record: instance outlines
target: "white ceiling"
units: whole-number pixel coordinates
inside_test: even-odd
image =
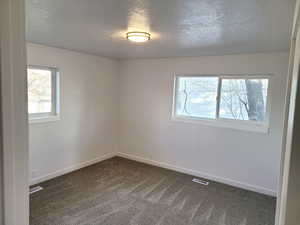
[[[27,40],[31,42],[85,52],[98,55],[119,58],[162,57],[218,55],[237,53],[245,53],[288,50],[289,46],[289,38],[292,22],[292,18],[295,1],[291,0],[27,0]],[[132,43],[126,40],[125,35],[126,31],[138,31],[149,31],[153,37],[150,42],[142,44]]]

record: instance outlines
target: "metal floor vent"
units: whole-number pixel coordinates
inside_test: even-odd
[[[40,186],[36,186],[32,188],[30,188],[30,194],[36,193],[37,192],[42,190],[44,189]]]
[[[210,184],[208,183],[210,182],[202,180],[197,178],[193,178],[192,182],[193,180],[193,182],[201,184],[206,186]]]

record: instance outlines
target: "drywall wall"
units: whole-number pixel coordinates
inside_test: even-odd
[[[3,187],[4,187],[3,170],[3,166],[2,166],[0,168],[0,225],[2,225],[4,223],[3,212],[4,214],[3,201],[3,196],[4,192]],[[3,140],[3,135],[1,130],[0,137],[0,141],[1,145],[0,150],[0,159],[1,165],[4,165],[3,164],[3,146],[2,148]],[[0,61],[0,77],[1,75],[1,59]],[[0,109],[2,112],[2,104],[1,104],[0,105]],[[2,128],[2,122],[0,119],[0,124]],[[1,48],[0,50],[1,52]],[[1,58],[1,54],[0,56]],[[0,102],[1,103],[1,101]]]
[[[122,156],[197,175],[252,190],[275,195],[277,188],[280,160],[284,98],[288,60],[288,53],[217,56],[190,58],[124,60],[120,62],[114,60],[33,44],[28,44],[28,64],[52,66],[56,67],[60,70],[61,88],[61,119],[55,122],[30,124],[30,161],[31,183],[42,181],[62,174],[112,156],[120,151]],[[271,92],[272,98],[271,107],[270,130],[269,134],[258,133],[204,125],[178,122],[171,121],[171,116],[174,74],[259,74],[272,74]]]
[[[284,53],[240,55],[216,56],[189,58],[157,59],[148,59],[126,60],[121,62],[120,69],[122,73],[120,79],[120,150],[124,156],[183,171],[271,195],[276,195],[279,172],[284,111],[284,102],[288,64],[288,52]],[[270,93],[272,99],[271,103],[270,130],[269,134],[258,133],[204,125],[171,121],[174,74],[273,74]]]
[[[2,225],[4,223],[3,212],[4,214],[3,201],[3,197],[4,191],[3,189],[4,185],[3,168],[4,170],[3,166],[1,166],[0,169],[0,225]],[[0,152],[0,159],[1,165],[3,165],[3,134],[1,130],[0,135],[0,145],[1,143]],[[0,56],[0,77],[2,77],[1,75],[2,71],[1,64],[1,53]],[[0,99],[0,110],[2,113],[2,102]],[[0,125],[2,128],[2,118],[0,121]],[[0,53],[1,51],[1,45],[0,47]]]
[[[299,213],[300,199],[299,191],[300,185],[299,172],[300,174],[300,153],[299,149],[300,143],[299,137],[300,127],[300,120],[299,116],[300,110],[300,96],[299,73],[299,61],[300,59],[298,50],[296,51],[295,60],[294,71],[291,98],[291,104],[289,118],[289,128],[288,135],[290,135],[288,141],[291,142],[286,146],[291,149],[290,156],[290,166],[288,176],[287,200],[286,207],[286,225],[292,225],[298,223],[300,217]],[[300,37],[298,34],[298,39],[295,47],[299,49]]]
[[[118,78],[119,72],[118,61],[74,52],[61,49],[47,47],[34,44],[28,44],[28,64],[56,67],[60,70],[60,120],[55,122],[30,124],[30,161],[31,183],[35,183],[42,180],[51,178],[80,167],[85,166],[112,155],[117,151],[118,143],[118,124],[119,100],[118,86],[119,82]]]
[[[290,99],[289,112],[287,124],[287,134],[285,154],[285,159],[283,169],[283,178],[281,198],[281,204],[280,219],[278,224],[293,225],[299,223],[300,215],[299,216],[300,198],[299,192],[300,186],[300,182],[299,178],[300,170],[300,153],[299,149],[300,143],[299,137],[300,127],[300,87],[299,83],[300,55],[300,33],[299,28],[300,16],[299,12],[300,6],[300,1],[297,1],[295,12],[295,25],[293,31],[292,39],[291,52],[294,53],[291,63],[291,75],[292,79],[291,86],[291,92]]]

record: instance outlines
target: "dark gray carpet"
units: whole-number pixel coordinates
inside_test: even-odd
[[[274,225],[275,198],[236,188],[215,182],[211,182],[209,186],[205,186],[191,182],[193,177],[183,174],[151,166],[121,158],[114,158],[40,184],[45,189],[30,196],[30,225],[37,225]]]

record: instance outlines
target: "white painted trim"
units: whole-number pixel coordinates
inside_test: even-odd
[[[176,166],[166,163],[152,160],[141,157],[128,154],[119,152],[117,155],[120,157],[126,158],[132,160],[156,166],[175,171],[195,176],[207,179],[226,184],[240,188],[272,196],[276,197],[277,193],[275,190],[271,190],[266,188],[253,185],[237,181],[222,177],[220,177],[210,174],[203,172],[198,171],[185,168]]]
[[[287,80],[285,99],[285,107],[283,127],[282,144],[281,158],[280,165],[280,170],[278,190],[278,195],[276,207],[276,214],[275,225],[283,225],[285,220],[286,210],[288,185],[289,177],[290,160],[291,154],[291,148],[287,149],[288,137],[287,139],[288,131],[288,124],[289,118],[291,93],[294,62],[295,48],[296,44],[296,40],[292,38],[291,43],[291,49],[289,59],[288,79]]]
[[[31,179],[30,184],[30,185],[34,185],[63,175],[80,169],[86,167],[100,162],[114,157],[118,155],[115,153],[109,153],[91,160],[76,164],[66,168],[60,170],[54,171],[56,172],[49,173],[45,175]]]
[[[288,194],[289,172],[290,168],[291,148],[291,142],[293,131],[293,127],[290,125],[295,122],[289,122],[291,116],[289,115],[293,113],[295,103],[291,101],[291,98],[296,91],[292,85],[293,77],[296,81],[295,77],[298,76],[298,71],[295,72],[295,68],[299,65],[295,65],[300,62],[295,62],[296,58],[299,58],[299,50],[296,49],[297,45],[300,45],[296,41],[299,34],[300,20],[300,0],[297,0],[295,6],[293,25],[290,44],[290,52],[288,74],[287,86],[286,90],[285,103],[285,108],[283,125],[282,148],[280,167],[279,186],[276,210],[275,225],[285,225],[286,223],[287,198]]]
[[[298,31],[300,26],[300,1],[298,0],[296,0],[294,13],[293,24],[292,30],[291,37],[292,40],[296,40]],[[292,51],[294,50],[293,48]]]
[[[244,132],[253,132],[268,135],[270,130],[268,125],[264,123],[260,124],[249,121],[241,121],[226,119],[204,119],[196,117],[188,116],[172,116],[171,121],[174,122],[188,123],[208,126],[225,128],[233,130],[238,130]]]
[[[58,115],[54,116],[42,117],[30,118],[29,119],[29,124],[45,123],[53,122],[58,121],[60,120],[60,116]]]
[[[29,225],[29,198],[28,159],[28,129],[27,106],[26,52],[25,41],[25,0],[0,0],[0,35],[1,45],[0,49],[1,55],[1,110],[2,134],[3,162],[0,163],[4,171],[4,224],[7,225]]]
[[[51,103],[52,107],[52,111],[51,112],[41,113],[29,113],[29,115],[28,115],[30,123],[50,122],[59,120],[60,112],[60,73],[58,68],[54,67],[35,65],[28,65],[27,68],[27,74],[29,69],[34,70],[45,70],[50,72],[51,74],[51,79],[52,85],[51,89],[52,89]]]
[[[260,193],[276,197],[276,191],[253,185],[225,178],[220,177],[206,173],[202,172],[181,167],[176,166],[166,163],[152,160],[141,157],[128,154],[119,152],[120,153],[109,153],[100,157],[68,167],[48,174],[35,178],[31,180],[30,185],[34,185],[63,175],[77,170],[86,167],[103,161],[117,156],[131,160],[159,167],[175,171],[182,173],[199,177],[219,182],[240,188]]]
[[[170,120],[174,122],[180,122],[198,124],[209,126],[226,128],[236,130],[260,133],[265,134],[269,134],[269,125],[271,104],[271,100],[272,82],[274,74],[249,74],[239,75],[235,74],[231,75],[219,74],[209,74],[189,75],[183,74],[185,75],[174,74],[173,96],[172,107],[171,118]],[[223,79],[267,79],[268,81],[267,99],[266,106],[265,121],[263,122],[247,121],[231,119],[223,118],[219,117],[219,112],[221,92],[222,83]],[[195,116],[182,115],[178,115],[176,112],[177,98],[178,94],[179,78],[206,78],[213,77],[218,79],[218,83],[216,107],[216,118],[203,118]]]

